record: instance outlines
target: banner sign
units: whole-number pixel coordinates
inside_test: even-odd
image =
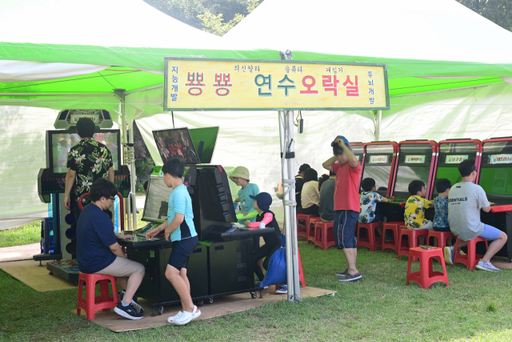
[[[389,109],[389,95],[386,64],[369,63],[332,63],[286,60],[282,61],[205,59],[201,58],[176,58],[166,57],[165,61],[164,102],[164,111],[181,110],[316,110],[326,109],[349,110],[372,110]]]
[[[388,157],[390,156],[384,155],[371,155],[370,157],[369,164],[387,164],[388,162]]]
[[[425,163],[426,157],[425,155],[406,155],[405,159],[405,163],[408,164],[420,164]]]
[[[445,164],[459,164],[463,161],[469,158],[469,156],[467,155],[447,155],[445,159]]]
[[[490,155],[489,158],[489,164],[493,165],[496,164],[511,164],[512,162],[512,155],[510,154],[499,154],[495,155]]]

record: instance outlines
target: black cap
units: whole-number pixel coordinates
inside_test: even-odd
[[[299,167],[299,169],[298,173],[300,173],[310,168],[310,165],[305,163],[303,164]]]

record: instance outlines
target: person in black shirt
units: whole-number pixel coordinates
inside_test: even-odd
[[[302,207],[301,196],[302,188],[304,184],[304,171],[310,168],[309,164],[304,163],[299,167],[299,171],[297,176],[295,176],[296,203],[297,203],[296,209],[296,213],[302,213]]]

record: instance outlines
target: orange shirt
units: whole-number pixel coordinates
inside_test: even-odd
[[[358,188],[359,188],[362,169],[360,163],[354,168],[350,166],[349,161],[341,165],[336,161],[332,166],[332,171],[336,174],[334,198],[334,210],[351,210],[356,212],[360,212],[360,198]]]

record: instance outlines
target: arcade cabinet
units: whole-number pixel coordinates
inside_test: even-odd
[[[367,143],[365,147],[365,156],[364,167],[362,175],[362,179],[369,178],[374,178],[378,193],[385,197],[390,197],[393,189],[393,183],[396,165],[399,153],[399,145],[395,142],[383,142],[375,142]],[[391,203],[379,202],[376,209],[376,213],[387,217],[388,222],[395,221],[403,221],[403,209],[398,203]],[[379,190],[379,188],[385,188],[385,190]]]
[[[435,141],[425,140],[417,140],[413,141],[407,140],[399,143],[399,154],[393,178],[393,183],[391,189],[392,202],[397,203],[405,202],[410,196],[408,188],[409,184],[414,180],[420,180],[424,182],[427,191],[426,198],[430,198],[432,185],[432,180],[437,161],[437,145]],[[398,210],[394,214],[397,221],[404,221],[404,209]],[[426,211],[426,218],[431,219],[434,215],[434,210]],[[388,221],[395,220],[395,217],[391,218],[388,215]]]
[[[442,179],[445,178],[450,180],[452,186],[462,180],[458,167],[461,162],[467,159],[474,159],[477,170],[480,170],[482,146],[481,141],[476,139],[449,139],[438,142],[439,152],[438,161],[436,169],[434,173],[434,179],[431,198],[434,199],[437,195],[437,191],[435,185],[438,179]]]
[[[121,150],[120,131],[113,129],[103,129],[112,127],[113,123],[109,112],[105,110],[62,110],[57,117],[53,127],[61,129],[46,131],[46,156],[47,164],[45,169],[40,169],[38,176],[38,191],[41,201],[49,204],[51,217],[45,220],[42,233],[44,249],[44,253],[32,256],[35,261],[48,260],[60,260],[47,263],[47,267],[50,272],[66,280],[77,283],[78,279],[78,265],[76,260],[76,220],[73,209],[77,201],[72,201],[70,211],[64,205],[65,180],[67,171],[67,154],[70,148],[78,143],[80,139],[76,131],[76,124],[79,119],[84,117],[92,119],[96,126],[94,138],[107,146],[112,154],[115,173],[115,183],[123,197],[127,197],[130,190],[130,181],[128,167],[120,164]]]
[[[352,151],[357,158],[361,165],[361,168],[363,168],[365,163],[365,143],[359,142],[350,142],[350,147]],[[358,181],[361,182],[363,178],[362,178]],[[358,188],[360,185],[359,183]]]
[[[197,152],[190,133],[187,128],[153,131],[163,162],[176,157],[186,164],[184,180],[192,200],[195,227],[200,241],[190,258],[188,272],[191,285],[192,300],[201,302],[207,298],[211,303],[215,297],[237,293],[254,291],[253,256],[253,236],[272,233],[274,229],[245,230],[233,225],[236,220],[227,174],[221,165],[203,165],[198,163],[203,159]],[[156,308],[161,315],[164,306],[179,303],[179,298],[169,281],[165,277],[165,270],[172,248],[172,243],[161,238],[150,241],[145,240],[145,233],[167,219],[167,209],[169,196],[172,190],[164,184],[160,168],[158,165],[150,178],[144,211],[143,220],[149,222],[148,226],[137,232],[134,240],[119,240],[120,245],[127,247],[128,258],[141,262],[146,268],[146,274],[137,295],[152,301],[153,314]],[[202,139],[203,151],[214,150],[210,143],[206,144]]]
[[[507,243],[503,247],[496,255],[506,257],[512,262],[512,137],[496,138],[482,141],[482,158],[479,176],[478,183],[485,191],[489,201],[494,203],[491,207],[491,211],[488,213],[481,211],[481,219],[483,223],[491,225],[505,232],[508,237]],[[481,250],[477,247],[477,253],[483,254]]]

